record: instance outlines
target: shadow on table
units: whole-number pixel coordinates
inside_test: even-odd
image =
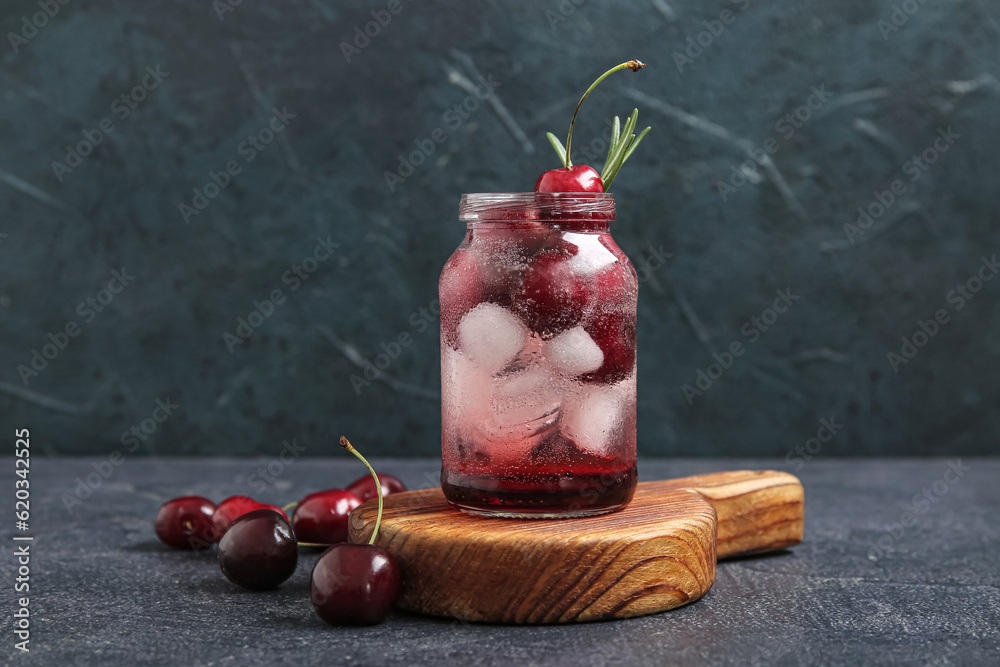
[[[721,564],[747,561],[761,561],[784,556],[795,555],[791,549],[779,549],[779,550],[758,554],[754,554],[730,557],[717,561]]]

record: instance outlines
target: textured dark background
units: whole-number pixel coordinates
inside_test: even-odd
[[[69,3],[15,53],[8,35],[0,48],[0,407],[4,429],[31,427],[35,453],[108,455],[126,431],[152,416],[158,398],[180,405],[133,453],[279,455],[286,440],[310,455],[327,454],[342,431],[371,454],[432,455],[439,449],[438,322],[419,313],[435,299],[438,273],[463,233],[455,211],[462,192],[529,190],[540,171],[557,165],[544,131],[562,134],[580,91],[609,65],[637,56],[652,65],[639,74],[617,73],[584,106],[575,146],[582,151],[609,116],[640,107],[640,124],[655,128],[614,185],[619,214],[614,237],[637,264],[660,246],[672,256],[642,284],[639,320],[639,442],[642,455],[785,455],[817,434],[822,418],[844,425],[817,455],[996,453],[1000,396],[997,298],[1000,280],[989,282],[959,311],[946,295],[1000,249],[995,203],[1000,131],[1000,10],[984,0],[895,3],[917,10],[890,33],[893,5],[889,1],[799,2],[408,2],[348,64],[340,47],[389,3],[312,0],[241,4],[218,16],[221,2],[188,1],[151,3]],[[772,171],[761,170],[723,201],[717,184],[770,136],[780,142]],[[233,158],[243,170],[189,225],[177,209]],[[951,319],[910,362],[894,371],[886,357],[941,307]],[[483,103],[452,129],[445,112],[466,99],[475,71],[500,83],[495,92],[507,114]],[[287,300],[231,354],[222,337],[277,287]],[[383,175],[440,126],[448,140],[392,192]],[[908,189],[852,244],[843,227],[898,177]],[[106,117],[116,128],[60,183],[51,166]],[[71,320],[82,329],[26,386],[16,370]],[[376,382],[356,392],[350,377],[404,331],[413,339]],[[690,404],[682,390],[735,340],[748,351]],[[279,138],[247,164],[239,144],[266,124],[275,106],[295,115]],[[801,298],[752,344],[740,329],[786,288]],[[123,267],[136,279],[90,322],[76,309]],[[294,293],[281,276],[313,252],[318,236],[340,245]],[[915,183],[902,170],[948,126],[960,137]],[[122,121],[112,104],[158,65],[170,74]],[[774,124],[806,102],[814,86],[832,94],[788,139]],[[23,0],[2,2],[3,33],[18,32],[39,6]],[[698,35],[707,45],[680,68],[675,59]],[[717,36],[703,31],[725,8],[735,13]]]

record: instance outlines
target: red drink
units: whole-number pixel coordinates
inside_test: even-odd
[[[609,222],[614,219],[614,196],[604,193],[465,194],[459,216],[468,223],[466,238],[445,265],[440,282],[442,341],[442,487],[448,500],[468,512],[506,516],[557,517],[593,515],[619,510],[631,499],[636,483],[636,442],[635,327],[638,284],[634,269],[609,234]]]

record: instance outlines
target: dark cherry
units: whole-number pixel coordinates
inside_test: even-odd
[[[391,553],[380,547],[370,545],[338,544],[327,549],[316,563],[311,575],[311,598],[317,614],[325,621],[333,625],[366,625],[381,622],[391,611],[399,596],[401,588],[401,574],[397,561]]]
[[[605,189],[599,173],[590,166],[577,164],[567,168],[562,168],[545,171],[535,183],[535,192],[568,192],[572,193],[589,192],[603,193]]]
[[[376,486],[373,479],[370,475],[366,475],[349,484],[345,489],[354,494],[363,502],[376,497]],[[407,488],[403,482],[394,476],[383,473],[377,473],[382,491],[383,497],[407,490]]]
[[[214,542],[220,541],[230,526],[235,520],[249,512],[260,509],[270,509],[277,512],[287,521],[287,516],[282,509],[274,505],[261,503],[247,496],[238,495],[224,499],[216,508],[212,520],[213,526]]]
[[[543,336],[551,336],[573,327],[579,322],[588,304],[594,302],[596,288],[575,272],[569,262],[579,249],[571,243],[565,247],[551,248],[543,251],[534,257],[523,274],[515,305],[523,321],[533,330]]]
[[[395,557],[385,549],[374,545],[377,539],[383,511],[383,502],[379,495],[376,521],[367,545],[337,544],[327,549],[317,561],[311,574],[311,598],[317,614],[326,622],[335,625],[366,625],[380,622],[390,613],[401,592],[401,572]],[[342,436],[339,444],[363,462],[373,478],[377,475],[366,459]],[[373,480],[378,488],[383,484]]]
[[[275,588],[288,579],[295,571],[298,555],[298,547],[295,535],[284,517],[276,511],[269,509],[257,509],[240,516],[229,528],[219,543],[218,557],[222,572],[233,583],[252,590],[266,590]]]
[[[348,541],[348,522],[350,512],[362,502],[353,492],[339,489],[331,489],[307,495],[299,502],[292,516],[291,525],[300,542],[327,545]]]
[[[446,302],[441,304],[441,318],[442,334],[448,343],[457,348],[458,344],[457,327],[463,316],[482,300],[482,277],[471,252],[466,249],[461,249],[453,254],[442,271],[439,286],[440,294],[448,296]]]
[[[598,370],[582,375],[583,381],[599,383],[615,383],[627,377],[632,371],[636,357],[634,320],[620,313],[605,314],[592,321],[584,324],[584,328],[604,353],[604,362]]]
[[[625,69],[638,71],[645,66],[641,61],[631,60],[611,68],[594,81],[579,100],[570,122],[564,148],[555,135],[548,133],[549,139],[565,167],[544,172],[535,183],[535,193],[557,192],[578,193],[592,192],[602,193],[610,186],[621,166],[649,130],[649,127],[642,131],[637,140],[633,133],[638,113],[636,109],[622,129],[616,116],[615,126],[622,131],[609,148],[609,157],[604,166],[604,172],[609,182],[604,182],[597,171],[586,165],[572,165],[572,137],[577,115],[583,103],[594,89],[606,78],[613,73]]]
[[[627,273],[631,268],[627,269],[624,261],[615,264],[610,268],[602,272],[596,277],[597,289],[596,288],[598,303],[605,304],[620,303],[625,299],[629,290],[629,284]],[[633,282],[638,281],[633,276]],[[605,240],[601,239],[603,245]]]
[[[195,550],[206,549],[214,542],[212,518],[216,507],[210,500],[200,496],[185,496],[171,499],[162,505],[156,517],[155,526],[156,535],[165,544],[176,549]]]

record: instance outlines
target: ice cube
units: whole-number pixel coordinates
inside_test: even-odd
[[[569,377],[573,377],[596,370],[604,363],[604,353],[582,326],[577,326],[558,335],[548,343],[545,353],[547,360],[559,371]]]
[[[592,276],[613,265],[617,260],[614,254],[596,239],[578,240],[579,250],[571,259],[569,263],[574,273]]]
[[[502,427],[518,427],[511,430],[514,435],[532,435],[552,424],[558,419],[558,410],[563,397],[571,388],[568,382],[547,368],[536,365],[514,374],[501,376],[494,381],[493,402],[493,414],[495,422]]]
[[[558,419],[558,411],[552,409],[548,385],[536,386],[540,379],[532,373],[537,372],[536,365],[515,373],[506,373],[495,378],[461,353],[444,344],[443,349],[442,397],[443,413],[447,435],[444,441],[453,445],[451,455],[460,459],[485,456],[498,465],[518,465],[527,461],[531,450],[538,442],[543,432],[550,431]],[[458,449],[459,444],[465,448],[464,452]]]
[[[458,437],[470,438],[475,434],[479,421],[490,416],[490,407],[491,375],[480,369],[460,352],[444,344],[442,352],[442,399],[444,420],[456,427]]]
[[[483,371],[493,374],[504,368],[521,350],[529,333],[515,314],[504,308],[492,303],[481,303],[466,314],[460,323],[458,329],[460,350]]]
[[[581,449],[595,455],[607,458],[615,454],[612,450],[616,437],[622,431],[629,394],[630,379],[616,385],[586,385],[580,393],[563,403],[561,429],[564,435],[572,440]]]
[[[523,465],[530,459],[532,450],[557,426],[560,414],[560,405],[564,395],[573,388],[573,383],[547,367],[536,363],[512,373],[505,373],[494,378],[492,408],[489,420],[479,424],[479,434],[489,440],[488,451],[493,462],[502,465]]]
[[[602,246],[599,251],[589,248],[576,254],[569,262],[570,267],[574,273],[590,276],[596,275],[608,267],[614,265],[618,258]]]
[[[447,403],[465,412],[471,412],[488,406],[490,399],[491,376],[482,370],[461,353],[446,346],[444,352],[443,392],[447,397]]]

